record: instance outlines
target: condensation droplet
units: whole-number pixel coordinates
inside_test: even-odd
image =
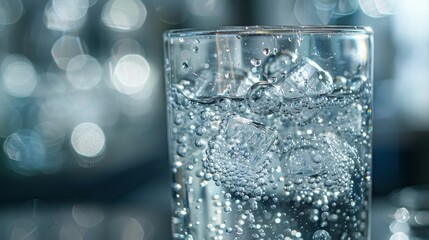
[[[190,67],[189,66],[187,62],[183,62],[182,64],[182,68],[186,70]]]
[[[270,54],[270,49],[266,48],[263,49],[263,53],[266,57],[267,56]]]
[[[256,66],[260,66],[262,61],[260,59],[256,58],[252,58],[250,61],[252,65],[258,67]]]

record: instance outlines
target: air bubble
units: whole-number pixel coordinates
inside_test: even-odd
[[[205,134],[207,130],[206,129],[205,127],[199,126],[201,127],[197,127],[196,132],[197,135],[201,136]]]
[[[184,157],[186,154],[187,150],[186,146],[178,146],[177,151],[176,151],[179,156]]]
[[[273,113],[279,109],[281,101],[280,92],[275,86],[267,82],[262,82],[254,84],[250,89],[247,96],[247,102],[252,112],[262,115],[268,115]]]
[[[181,190],[182,188],[182,186],[180,184],[176,183],[175,182],[172,186],[173,191],[177,192]]]
[[[312,237],[312,240],[330,240],[332,239],[329,233],[325,230],[318,230],[315,232],[314,233]]]
[[[267,56],[270,54],[270,49],[266,48],[263,49],[263,53],[266,57]]]
[[[196,139],[195,142],[194,141],[196,147],[202,147],[205,143],[206,142],[202,139]]]
[[[251,64],[256,67],[260,66],[262,62],[261,60],[257,58],[254,58],[250,60]]]
[[[186,70],[190,67],[189,66],[187,62],[183,62],[182,64],[182,68],[185,70]]]

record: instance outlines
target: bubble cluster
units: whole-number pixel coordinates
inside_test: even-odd
[[[223,123],[226,125],[225,136],[217,135],[209,142],[208,156],[204,164],[206,171],[206,180],[215,179],[231,191],[241,195],[246,194],[259,195],[262,193],[260,188],[264,183],[263,177],[267,173],[265,169],[270,160],[270,156],[266,154],[276,137],[275,132],[268,128],[262,126],[249,120],[232,115]]]

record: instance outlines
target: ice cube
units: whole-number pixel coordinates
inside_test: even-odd
[[[266,153],[276,138],[275,131],[262,124],[254,122],[252,120],[233,115],[228,118],[225,136],[226,144],[225,149],[229,152],[233,151],[242,156],[246,159],[250,160],[250,164],[260,164],[263,159],[262,155]]]
[[[321,181],[317,188],[341,189],[345,192],[350,190],[351,175],[353,171],[354,163],[359,160],[356,149],[348,144],[345,140],[330,132],[326,132],[318,135],[310,139],[299,138],[288,141],[285,146],[285,154],[282,159],[285,165],[287,177],[294,179],[300,179],[319,176]]]
[[[334,87],[332,78],[329,73],[325,71],[315,62],[307,58],[304,58],[297,60],[288,72],[281,75],[280,79],[273,84],[282,91],[283,101],[282,109],[292,116],[295,121],[300,125],[309,123],[320,111],[326,102],[326,95],[332,93]]]
[[[332,92],[334,87],[332,78],[330,74],[322,69],[318,64],[311,60],[307,58],[302,58],[297,62],[287,74],[283,74],[281,79],[275,84],[280,87],[283,92],[283,96],[288,99],[293,99],[299,97],[304,97],[313,96],[324,95],[328,94]]]
[[[334,126],[337,130],[342,131],[351,131],[356,133],[360,133],[362,126],[362,105],[354,103],[344,108],[340,108],[337,106],[333,106],[325,108],[319,115],[320,119],[328,125]]]
[[[365,76],[361,75],[357,76],[356,76],[351,79],[350,80],[348,83],[348,88],[353,92],[360,92],[362,88],[367,81],[367,78]]]
[[[248,89],[254,84],[255,80],[248,77],[246,72],[238,69],[223,68],[219,70],[204,69],[179,82],[176,87],[188,98],[199,102],[208,103],[220,98],[243,99],[246,94]]]
[[[288,156],[289,164],[289,170],[291,175],[297,176],[301,176],[305,177],[310,176],[315,176],[321,174],[326,171],[328,166],[322,161],[332,161],[332,159],[327,159],[320,150],[320,149],[314,146],[302,146],[294,149],[290,152]]]
[[[297,56],[293,53],[287,51],[283,51],[276,54],[274,54],[270,56],[264,61],[263,68],[264,74],[267,79],[272,78],[277,78],[281,76],[282,74],[286,74],[291,68],[294,64],[297,59]]]

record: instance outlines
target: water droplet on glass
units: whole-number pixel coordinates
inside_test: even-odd
[[[254,58],[250,60],[250,61],[253,66],[257,66],[256,67],[261,65],[261,60],[257,58]]]
[[[176,183],[175,182],[172,186],[173,191],[177,192],[181,190],[182,188],[182,186],[180,184]]]
[[[266,48],[263,49],[263,53],[266,57],[267,56],[270,54],[270,49]]]
[[[196,45],[194,48],[193,46],[193,51],[194,53],[198,53],[199,49]]]
[[[358,76],[351,79],[349,85],[350,90],[355,91],[353,92],[358,92],[364,84],[366,82],[367,78],[364,76]]]
[[[183,62],[182,64],[182,68],[185,70],[186,70],[190,67],[189,66],[187,62]]]

